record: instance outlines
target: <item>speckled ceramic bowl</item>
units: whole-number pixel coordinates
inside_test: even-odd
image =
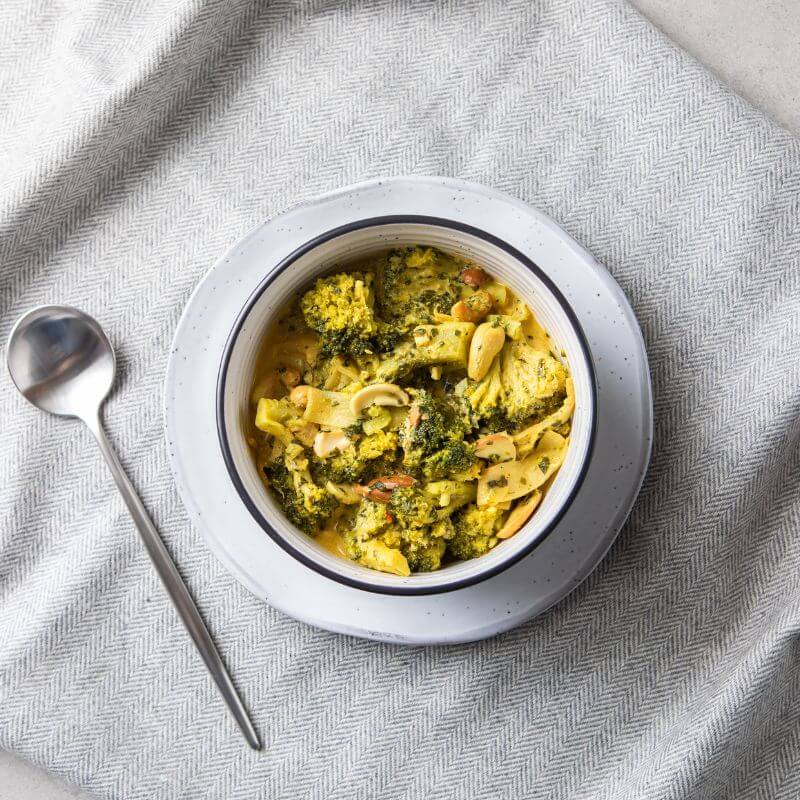
[[[494,235],[449,219],[416,216],[388,216],[362,220],[321,234],[285,258],[255,290],[235,322],[225,347],[219,373],[217,399],[217,421],[220,444],[229,475],[243,503],[267,535],[301,563],[335,581],[368,591],[398,595],[432,594],[472,585],[495,575],[528,554],[551,532],[577,493],[586,472],[594,440],[596,412],[596,390],[593,366],[586,339],[570,306],[548,277],[528,258]],[[392,247],[414,244],[431,245],[477,262],[525,301],[550,335],[556,351],[564,350],[574,380],[576,399],[568,455],[541,504],[526,525],[512,538],[503,542],[483,557],[447,565],[439,571],[402,577],[375,571],[335,556],[290,524],[260,479],[246,436],[251,412],[249,397],[257,357],[265,330],[292,294],[337,264]]]

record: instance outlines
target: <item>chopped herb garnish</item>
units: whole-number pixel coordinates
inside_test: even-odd
[[[550,464],[550,459],[545,456],[539,460],[538,465],[540,470],[544,475],[548,471]]]

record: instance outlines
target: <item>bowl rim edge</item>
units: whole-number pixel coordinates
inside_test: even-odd
[[[446,593],[477,584],[501,573],[531,553],[552,533],[572,503],[583,483],[592,458],[596,436],[598,393],[594,365],[586,336],[574,311],[552,279],[529,257],[502,239],[477,227],[444,217],[419,214],[387,214],[353,221],[325,231],[302,244],[282,259],[259,283],[248,298],[236,318],[224,346],[217,379],[215,411],[218,441],[228,475],[239,497],[253,518],[278,546],[306,567],[329,579],[352,588],[379,594],[399,596],[417,596]],[[235,466],[225,426],[225,387],[230,360],[239,335],[253,307],[274,281],[299,258],[326,242],[348,233],[366,228],[393,224],[420,224],[447,228],[479,238],[506,252],[543,282],[560,306],[574,331],[589,373],[590,407],[591,418],[586,453],[571,490],[548,524],[536,539],[489,570],[439,585],[420,586],[402,585],[394,586],[373,584],[346,576],[322,565],[307,557],[276,531],[260,511],[246,490]]]

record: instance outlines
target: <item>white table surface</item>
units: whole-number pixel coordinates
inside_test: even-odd
[[[795,0],[654,0],[629,0],[678,44],[693,55],[725,82],[788,129],[800,134],[800,62],[796,57],[800,43],[800,2]],[[0,752],[0,800],[62,800],[88,796],[11,754]]]

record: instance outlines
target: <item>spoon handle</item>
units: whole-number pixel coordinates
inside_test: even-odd
[[[206,666],[249,745],[256,750],[261,749],[261,743],[242,702],[196,606],[174,563],[105,434],[98,410],[96,415],[84,420],[94,435],[120,492],[137,527],[146,549],[165,588],[184,625],[192,638]]]

